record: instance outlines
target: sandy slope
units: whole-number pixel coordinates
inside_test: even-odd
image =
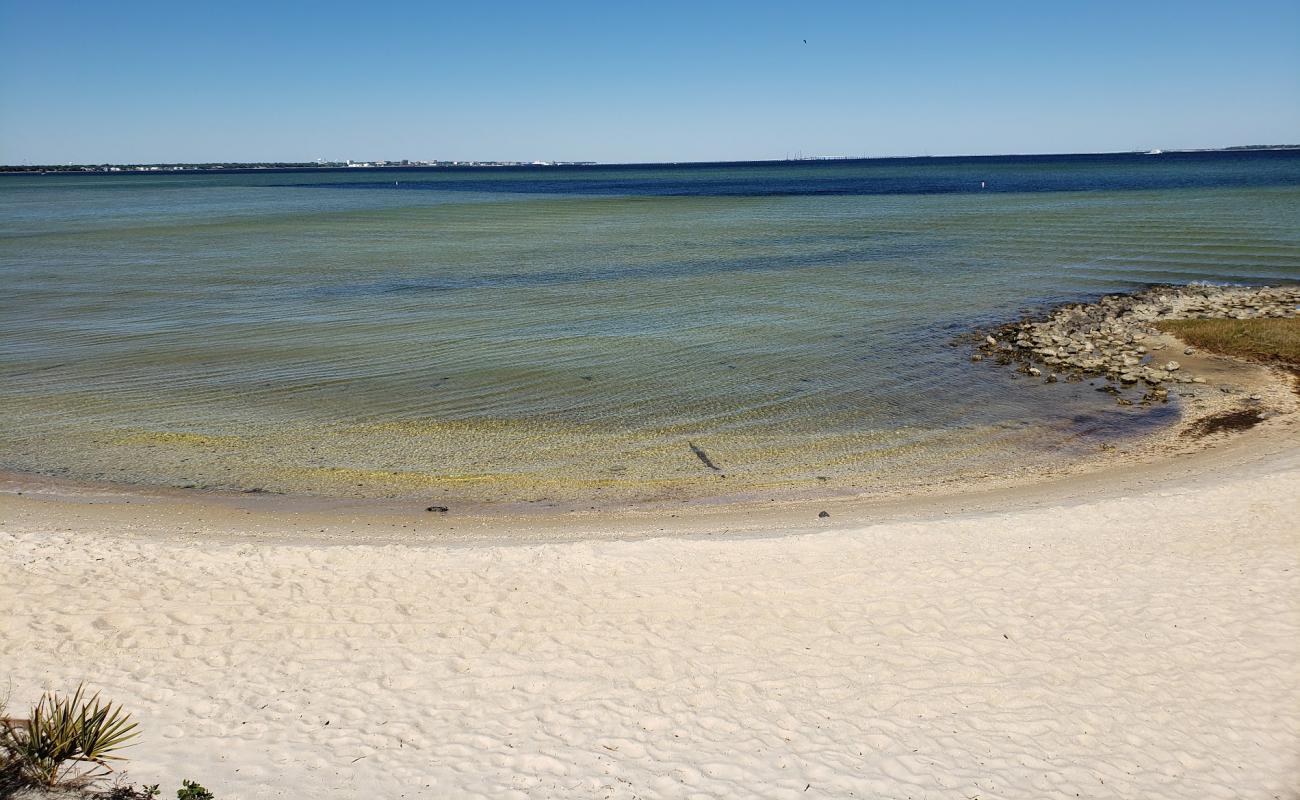
[[[1286,446],[1225,471],[1090,491],[1091,499],[1031,504],[1020,510],[916,513],[873,526],[857,521],[819,533],[724,539],[701,537],[502,545],[330,544],[283,536],[239,539],[241,519],[233,513],[194,538],[170,516],[129,508],[108,533],[50,499],[0,495],[0,658],[15,703],[24,704],[43,686],[70,687],[84,678],[136,711],[147,732],[131,758],[132,778],[167,785],[195,777],[222,797],[471,797],[1296,798],[1300,765],[1300,449]]]

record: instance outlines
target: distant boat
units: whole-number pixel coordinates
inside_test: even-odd
[[[1154,149],[1147,152],[1146,154],[1151,155],[1159,155],[1164,152],[1160,149]]]

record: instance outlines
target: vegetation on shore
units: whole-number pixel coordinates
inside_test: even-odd
[[[46,692],[33,707],[25,719],[6,716],[4,699],[0,697],[0,798],[12,797],[23,791],[36,792],[43,798],[61,797],[100,800],[147,800],[158,797],[160,791],[157,785],[138,788],[123,782],[119,774],[117,784],[105,790],[97,790],[96,786],[115,773],[109,763],[125,760],[117,751],[132,744],[139,734],[138,725],[121,706],[100,698],[99,692],[88,696],[83,685],[70,695]],[[199,784],[185,780],[176,796],[182,800],[212,800],[213,795]]]
[[[89,785],[112,771],[109,762],[122,759],[116,753],[138,735],[137,726],[120,707],[100,699],[99,693],[86,697],[84,686],[79,686],[71,696],[49,692],[43,695],[25,720],[4,719],[0,727],[0,739],[6,758],[6,770],[13,781],[44,787]]]
[[[1216,353],[1241,357],[1254,360],[1300,365],[1300,317],[1284,318],[1236,319],[1201,319],[1169,320],[1158,322],[1156,326],[1192,346]]]

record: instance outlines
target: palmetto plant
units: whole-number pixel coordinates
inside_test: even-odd
[[[12,761],[12,767],[28,782],[45,786],[88,782],[112,771],[107,762],[122,759],[114,753],[138,736],[137,725],[121,707],[100,699],[98,692],[87,699],[83,685],[70,696],[47,692],[32,710],[30,718],[26,721],[5,719],[0,724],[0,738]]]

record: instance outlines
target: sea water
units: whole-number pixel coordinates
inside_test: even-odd
[[[124,483],[330,495],[589,505],[714,497],[760,497],[962,481],[1091,457],[1102,445],[1170,424],[1177,406],[1123,407],[1088,382],[1043,384],[986,361],[974,364],[962,335],[1056,304],[1163,282],[1279,283],[1300,281],[1300,152],[1252,152],[592,167],[382,169],[0,176],[0,469]]]

